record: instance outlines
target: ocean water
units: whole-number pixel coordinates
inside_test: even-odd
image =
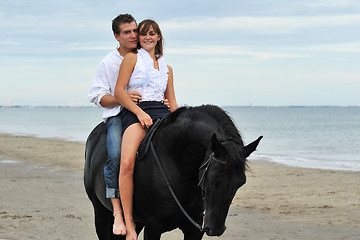
[[[251,107],[247,108],[227,107],[226,109],[233,118],[238,128],[241,131],[246,143],[248,143],[257,138],[258,135],[263,135],[264,137],[259,146],[257,151],[254,155],[258,158],[288,165],[301,167],[360,171],[360,107]]]
[[[260,135],[264,136],[257,150],[249,159],[259,159],[297,167],[343,170],[352,171],[360,171],[360,107],[223,107],[230,115],[241,133],[246,144],[250,143]],[[0,107],[0,133],[7,133],[17,135],[26,135],[45,138],[56,138],[68,140],[85,142],[90,132],[101,120],[102,110],[95,107]]]

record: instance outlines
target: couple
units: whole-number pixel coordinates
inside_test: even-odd
[[[146,134],[144,128],[152,125],[154,120],[164,117],[171,111],[175,111],[178,107],[175,97],[172,68],[166,64],[163,55],[163,40],[159,26],[155,21],[148,19],[141,22],[138,27],[134,18],[129,14],[121,14],[112,21],[112,28],[115,38],[119,42],[120,46],[105,57],[99,66],[89,94],[90,101],[100,107],[104,108],[103,119],[107,126],[107,142],[108,158],[104,170],[104,174],[106,186],[106,197],[111,199],[113,207],[114,218],[113,233],[117,235],[126,235],[127,240],[137,239],[132,213],[133,191],[133,174],[137,149]]]

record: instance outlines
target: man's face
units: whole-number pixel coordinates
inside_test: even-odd
[[[120,24],[120,32],[119,34],[115,34],[115,37],[118,41],[120,45],[120,49],[121,48],[124,50],[132,50],[137,47],[137,37],[138,35],[137,30],[137,26],[135,22],[130,22],[132,23],[124,23]]]

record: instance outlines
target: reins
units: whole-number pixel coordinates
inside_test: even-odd
[[[160,170],[168,188],[172,196],[180,209],[189,221],[197,228],[202,232],[204,230],[202,226],[201,226],[194,220],[191,217],[186,211],[181,204],[171,186],[167,178],[164,170],[162,166],[159,158],[157,154],[153,144],[151,140],[150,145],[150,147],[156,160],[158,166]]]
[[[157,154],[154,146],[151,140],[149,144],[154,157],[163,177],[168,188],[173,198],[182,212],[189,221],[198,229],[202,232],[204,231],[204,228],[194,220],[191,217],[186,211],[178,199],[170,184],[170,183],[163,168],[160,160]],[[200,186],[202,191],[203,196],[204,194],[204,186],[201,186],[204,181],[205,178],[209,167],[212,161],[213,160],[223,164],[226,164],[226,162],[216,159],[213,151],[209,156],[207,160],[203,162],[199,169],[200,170],[206,167],[202,176],[199,181],[198,186]]]
[[[160,160],[157,154],[154,146],[152,142],[152,139],[150,138],[147,144],[147,149],[149,146],[153,154],[157,164],[160,170],[166,184],[173,198],[182,212],[185,216],[199,231],[203,232],[204,228],[194,220],[191,217],[186,211],[180,202],[172,188],[164,170]],[[204,173],[202,175],[198,183],[198,185],[201,189],[203,197],[204,197],[205,178],[212,161],[215,161],[224,164],[227,162],[216,159],[214,152],[210,152],[208,159],[204,161],[203,162],[199,168],[199,171],[205,167]],[[150,133],[148,128],[145,128],[146,132],[151,135],[151,137],[153,136],[156,130],[164,120],[165,118],[162,119],[157,121],[156,121],[151,132]],[[228,140],[223,140],[225,141],[221,141],[224,143],[228,142]]]

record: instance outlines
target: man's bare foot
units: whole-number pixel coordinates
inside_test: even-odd
[[[126,229],[123,219],[121,215],[119,216],[115,216],[114,214],[113,234],[118,235],[126,235],[127,232]]]

